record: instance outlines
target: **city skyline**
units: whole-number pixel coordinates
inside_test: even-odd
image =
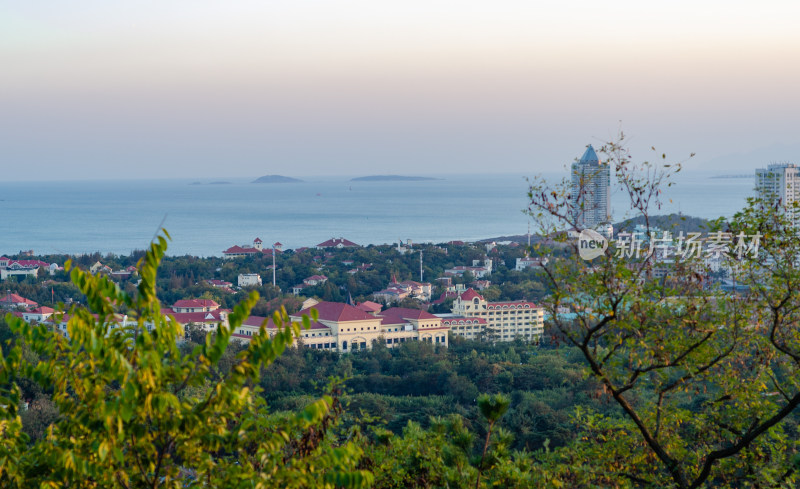
[[[313,175],[414,174],[491,171],[532,175],[570,164],[586,144],[600,145],[621,130],[627,133],[635,160],[652,159],[649,148],[654,145],[672,161],[686,161],[686,169],[745,174],[772,161],[799,161],[800,147],[794,131],[800,122],[800,68],[790,61],[800,56],[800,36],[792,22],[800,16],[800,6],[776,0],[755,6],[742,2],[675,2],[664,8],[628,1],[571,4],[410,1],[396,6],[354,1],[308,2],[172,2],[168,5],[93,1],[64,6],[37,1],[0,5],[0,60],[6,68],[0,80],[0,158],[6,180],[68,179],[257,177],[264,174]]]

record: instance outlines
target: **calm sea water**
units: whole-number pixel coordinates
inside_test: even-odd
[[[237,179],[226,185],[193,185],[187,180],[61,182],[0,182],[0,254],[9,254],[32,248],[37,254],[94,252],[126,254],[146,246],[162,221],[173,237],[168,254],[178,255],[219,256],[229,245],[250,243],[258,236],[267,244],[279,241],[287,248],[311,246],[333,237],[344,237],[361,244],[378,244],[410,239],[417,242],[467,241],[498,236],[526,234],[528,219],[522,211],[527,207],[527,183],[523,175],[492,175],[440,176],[441,180],[406,182],[350,182],[349,177],[305,178],[302,184],[253,184]],[[743,206],[753,186],[753,179],[712,179],[698,174],[681,176],[677,185],[666,189],[663,208],[653,214],[676,212],[702,217],[730,216]],[[615,218],[622,218],[629,207],[622,192],[614,191],[611,198]]]

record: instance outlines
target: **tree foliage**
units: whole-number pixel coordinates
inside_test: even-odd
[[[88,307],[74,307],[69,311],[68,338],[8,315],[5,320],[20,340],[0,357],[0,484],[4,487],[281,487],[362,487],[371,483],[372,474],[356,468],[363,451],[352,442],[340,441],[335,431],[339,408],[337,395],[324,395],[293,415],[268,415],[257,393],[261,366],[272,363],[300,334],[300,324],[290,322],[284,310],[273,315],[279,330],[271,339],[264,327],[238,355],[224,377],[212,380],[212,372],[225,354],[233,329],[240,325],[259,298],[255,292],[234,308],[229,317],[230,327],[222,326],[190,352],[183,352],[177,341],[184,336],[178,323],[161,314],[156,292],[157,268],[168,244],[166,231],[151,246],[139,263],[140,285],[131,296],[108,279],[73,268],[70,277],[86,297]],[[46,429],[46,435],[33,443],[23,430],[20,412],[20,389],[15,380],[25,376],[50,391],[59,416]],[[116,312],[118,307],[125,307],[134,326],[122,326]],[[22,342],[39,356],[33,362],[23,354]],[[303,326],[308,327],[310,318],[303,318]]]
[[[620,420],[583,412],[584,439],[573,445],[576,459],[592,458],[596,470],[587,478],[646,487],[706,487],[793,486],[797,479],[795,468],[798,440],[785,431],[792,428],[783,423],[800,404],[800,337],[798,333],[800,278],[796,265],[799,252],[795,229],[781,211],[754,202],[724,227],[720,220],[710,232],[764,234],[762,253],[728,263],[748,292],[729,292],[711,284],[704,260],[679,254],[666,261],[657,253],[626,256],[612,246],[601,256],[587,263],[579,258],[574,240],[572,256],[545,267],[552,291],[547,304],[557,333],[581,351],[593,376],[601,383],[603,392],[618,404],[625,416]],[[619,141],[603,147],[622,189],[649,229],[649,213],[659,206],[659,197],[676,167],[647,163],[636,167]],[[531,211],[545,230],[580,230],[576,225],[568,186],[555,188],[538,185],[531,188]]]

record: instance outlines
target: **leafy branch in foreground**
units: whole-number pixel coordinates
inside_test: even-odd
[[[544,268],[553,292],[546,305],[552,318],[552,333],[582,351],[589,373],[600,382],[604,393],[622,409],[622,421],[582,412],[583,440],[571,445],[574,460],[592,460],[595,470],[580,475],[559,467],[573,486],[592,485],[603,479],[607,485],[646,487],[794,487],[797,477],[794,459],[799,448],[797,436],[786,432],[796,428],[785,423],[800,404],[800,274],[796,265],[800,249],[788,212],[753,201],[728,224],[718,220],[709,231],[721,237],[763,234],[763,249],[738,261],[732,257],[722,261],[737,287],[730,291],[711,284],[706,252],[698,255],[649,253],[646,246],[636,255],[611,245],[604,254],[588,262],[580,259],[575,241],[567,242],[561,230],[575,228],[566,191],[553,190],[540,183],[530,189],[531,215],[537,218],[543,232],[573,251],[566,260],[554,260]],[[604,150],[633,209],[642,215],[647,237],[654,239],[648,216],[675,167],[644,164],[643,172],[633,164],[619,141],[608,144]]]
[[[157,269],[167,247],[167,231],[152,243],[138,266],[141,281],[134,295],[128,295],[107,278],[72,268],[71,279],[86,296],[88,307],[73,307],[62,318],[67,321],[68,338],[10,315],[5,317],[11,329],[41,360],[27,361],[19,344],[0,356],[0,480],[2,487],[115,487],[130,488],[195,487],[365,487],[372,482],[372,474],[356,468],[363,450],[351,442],[340,442],[330,433],[338,414],[336,397],[325,395],[294,416],[267,415],[256,388],[262,367],[274,361],[311,323],[305,316],[300,324],[291,322],[285,310],[275,312],[273,319],[279,330],[271,338],[263,326],[224,378],[209,385],[209,372],[221,359],[235,329],[246,319],[259,298],[255,292],[234,308],[225,324],[187,355],[178,348],[184,333],[179,323],[162,314],[155,290]],[[22,430],[19,413],[20,393],[14,379],[23,376],[52,391],[52,398],[60,414],[43,439],[31,444]],[[128,317],[121,317],[114,311],[124,305]]]

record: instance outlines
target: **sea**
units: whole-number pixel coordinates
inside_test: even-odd
[[[0,183],[0,255],[32,250],[37,255],[99,253],[127,254],[145,248],[162,226],[171,234],[168,255],[221,256],[222,251],[233,245],[249,245],[259,236],[266,246],[279,241],[286,250],[313,246],[333,237],[343,237],[362,245],[404,242],[445,242],[453,240],[469,241],[528,233],[530,219],[527,215],[529,179],[538,176],[534,174],[487,174],[431,175],[435,180],[413,181],[351,181],[352,176],[304,177],[301,183],[255,184],[249,179],[82,181],[49,182],[33,181]],[[729,217],[746,205],[746,198],[753,194],[754,178],[712,178],[714,174],[696,173],[676,177],[672,186],[663,188],[660,208],[652,208],[651,215],[676,212],[703,218]],[[615,187],[612,191],[612,210],[616,221],[632,216],[627,194]],[[553,182],[563,179],[564,173],[538,175]]]

